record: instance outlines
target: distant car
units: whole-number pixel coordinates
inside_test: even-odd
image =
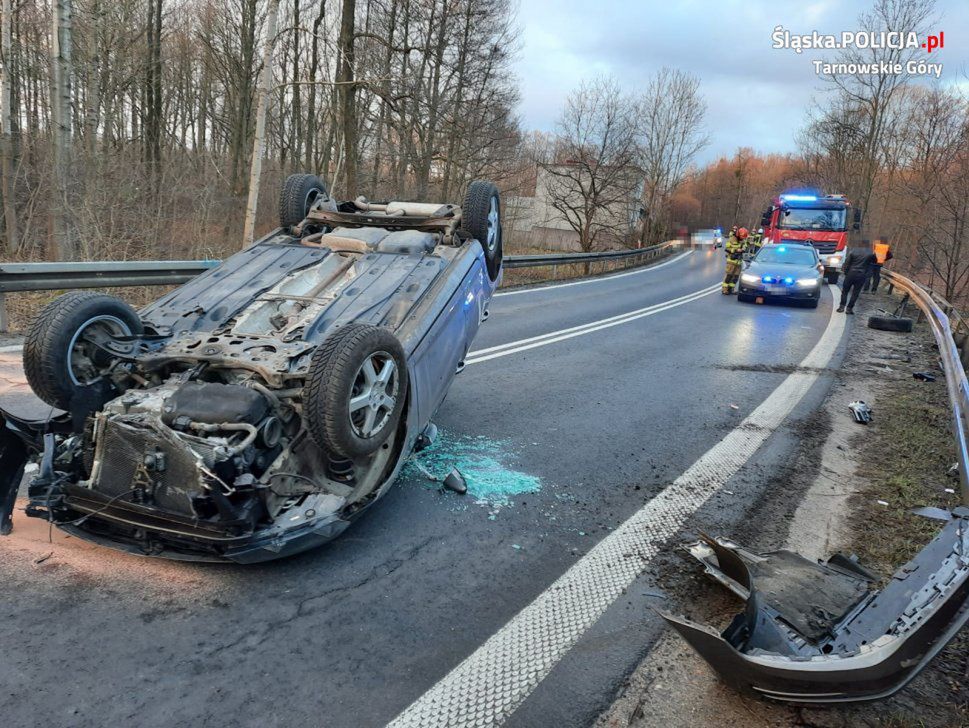
[[[808,244],[783,244],[779,245],[765,245],[747,265],[739,278],[738,301],[753,302],[758,299],[775,299],[793,302],[803,302],[813,308],[818,306],[821,293],[824,268],[814,247]]]
[[[702,229],[692,233],[691,240],[694,245],[712,245],[714,249],[720,247],[723,241],[720,229]]]
[[[304,174],[288,177],[280,197],[280,229],[139,311],[113,296],[75,291],[56,299],[40,312],[26,333],[24,371],[36,395],[56,409],[52,418],[33,422],[0,409],[0,532],[9,531],[13,503],[28,457],[39,463],[28,489],[27,516],[39,517],[78,537],[140,554],[186,560],[265,561],[308,549],[335,537],[389,489],[407,457],[431,439],[430,419],[443,400],[486,314],[503,269],[499,191],[492,182],[472,181],[462,204],[334,202],[319,177]]]

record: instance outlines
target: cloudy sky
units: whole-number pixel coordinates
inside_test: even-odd
[[[766,152],[787,152],[795,150],[794,135],[806,119],[812,98],[822,91],[811,60],[823,57],[823,52],[773,49],[771,35],[777,24],[794,33],[836,33],[860,29],[855,18],[871,4],[866,0],[811,0],[781,3],[765,0],[521,0],[518,16],[522,31],[522,47],[517,67],[523,97],[520,109],[526,129],[553,130],[565,97],[581,80],[599,74],[614,76],[628,92],[643,88],[657,68],[667,65],[695,73],[701,80],[701,91],[708,105],[707,120],[711,141],[702,161],[730,154],[739,146],[751,146]],[[942,82],[969,85],[969,3],[965,0],[940,0],[937,5],[940,21],[933,26],[945,32],[945,50],[924,58],[944,64]]]

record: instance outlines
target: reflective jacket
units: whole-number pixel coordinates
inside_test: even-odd
[[[893,257],[891,253],[889,244],[885,243],[877,243],[873,246],[878,265],[883,265],[885,262]]]
[[[746,248],[746,240],[740,240],[732,234],[728,239],[725,245],[725,251],[727,259],[737,261],[741,260]]]

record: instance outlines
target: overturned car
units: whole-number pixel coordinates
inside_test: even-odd
[[[28,486],[27,516],[42,518],[76,536],[140,554],[190,560],[264,561],[303,551],[335,537],[389,489],[407,456],[427,443],[430,424],[486,315],[503,268],[500,199],[495,185],[480,180],[470,184],[463,204],[335,202],[316,175],[291,175],[280,194],[280,229],[138,312],[116,297],[86,292],[68,292],[43,309],[29,328],[24,347],[24,370],[35,393],[59,412],[40,422],[0,410],[0,530],[10,532],[13,503],[28,459],[37,460],[37,473]]]

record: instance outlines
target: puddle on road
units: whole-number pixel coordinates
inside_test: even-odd
[[[506,463],[517,459],[510,443],[491,439],[483,436],[472,437],[457,435],[440,429],[434,444],[416,456],[419,463],[436,477],[443,478],[454,466],[464,475],[469,491],[463,498],[468,498],[479,504],[497,507],[512,505],[514,497],[539,492],[542,483],[538,477],[509,468]],[[429,487],[439,487],[439,484],[428,482],[426,477],[414,463],[407,463],[406,473],[420,480]]]

